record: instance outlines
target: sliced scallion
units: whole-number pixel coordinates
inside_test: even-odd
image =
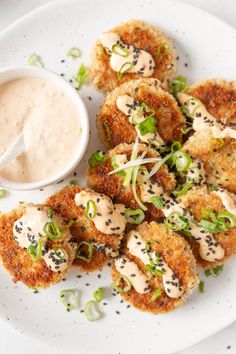
[[[163,290],[160,286],[153,294],[151,298],[151,301],[154,302],[158,299],[156,298],[159,298],[163,291]]]
[[[69,49],[66,54],[68,56],[66,57],[70,57],[74,60],[81,56],[81,52],[77,47],[73,47]]]
[[[141,224],[145,217],[144,212],[143,213],[142,209],[135,209],[135,210],[127,208],[126,210],[125,208],[125,216],[127,220],[128,223],[133,224]]]
[[[127,49],[118,44],[116,44],[112,46],[112,53],[113,53],[122,57],[128,57],[129,52],[128,51]]]
[[[4,198],[7,194],[7,191],[4,189],[0,189],[0,198]]]
[[[100,163],[104,163],[106,160],[105,154],[101,151],[96,151],[98,152],[94,152],[90,157],[88,161],[90,167],[95,168],[93,167],[97,167],[95,166]]]
[[[113,290],[117,291],[119,293],[127,293],[131,288],[131,283],[127,277],[123,275],[120,275],[112,284],[111,286]],[[125,283],[125,286],[121,287],[120,286],[121,281]]]
[[[52,219],[54,215],[54,212],[52,208],[49,208],[47,211],[47,215],[49,219]]]
[[[87,81],[89,75],[89,71],[90,71],[88,67],[87,67],[83,64],[82,63],[76,74],[74,77],[74,81],[75,79],[77,89],[81,89],[81,88]]]
[[[140,132],[141,136],[143,136],[149,133],[155,133],[157,130],[156,123],[156,119],[154,117],[150,116],[141,122],[138,126],[138,128]]]
[[[75,256],[76,258],[84,261],[88,263],[90,263],[92,261],[93,251],[93,245],[90,243],[85,241],[81,241],[78,245],[77,251]],[[86,251],[84,251],[84,248],[86,248]]]
[[[188,170],[192,162],[192,160],[191,158],[188,154],[183,151],[178,151],[176,152],[175,153],[175,165],[178,172],[184,172]]]
[[[87,218],[87,219],[91,219],[95,217],[97,213],[96,203],[92,199],[87,201],[85,210],[85,214]]]
[[[30,254],[32,258],[34,263],[37,263],[42,257],[42,253],[43,247],[45,243],[46,239],[45,237],[42,237],[38,239],[38,241],[34,244],[30,245],[27,249],[28,254]]]
[[[137,137],[133,146],[133,147],[130,159],[130,163],[131,163],[137,158],[139,149],[138,141],[138,137]],[[134,167],[130,167],[126,172],[125,180],[124,181],[123,185],[124,187],[128,187],[132,178],[133,168]],[[117,169],[113,171],[114,174],[114,171],[118,172]],[[121,171],[123,169],[122,167]]]
[[[93,300],[91,300],[87,302],[84,307],[84,312],[87,319],[87,320],[91,321],[95,321],[101,318],[102,317],[102,313],[101,313],[99,308],[97,302]]]
[[[104,292],[103,288],[98,288],[97,290],[93,292],[94,299],[98,302],[101,302],[103,300],[104,296]]]
[[[173,195],[177,198],[182,196],[186,194],[188,190],[189,190],[193,187],[193,183],[185,183],[187,184],[177,186],[177,188],[173,191],[172,192]]]
[[[147,208],[142,202],[139,197],[137,193],[136,186],[137,178],[139,170],[139,166],[136,166],[133,171],[132,180],[132,191],[135,199],[140,208],[145,211],[147,210]]]
[[[160,43],[157,48],[157,54],[160,56],[164,56],[168,54],[169,50],[168,46],[167,44],[163,42],[164,43]]]
[[[227,227],[231,228],[236,227],[236,217],[231,213],[227,211],[222,211],[217,214],[217,218],[222,221],[227,225]]]
[[[186,77],[185,77],[181,75],[175,78],[175,80],[169,82],[171,83],[169,84],[171,93],[176,97],[177,93],[180,92],[186,92],[189,86],[188,85]]]
[[[168,217],[166,217],[165,222],[166,226],[172,230],[173,231],[187,231],[189,228],[188,220],[182,216],[177,212],[173,211],[175,212],[170,213]]]
[[[214,268],[212,269],[207,269],[205,270],[205,274],[207,277],[211,276],[218,277],[222,272],[224,267],[223,265],[219,265]]]
[[[163,209],[164,207],[163,199],[159,196],[155,196],[151,197],[151,203],[158,209]]]
[[[47,222],[44,227],[43,230],[46,236],[52,240],[56,240],[60,238],[62,234],[61,230],[57,223],[58,222],[53,221],[51,222]]]
[[[200,293],[204,293],[205,291],[205,282],[201,280],[199,283],[199,284],[198,288]]]
[[[74,186],[78,185],[78,182],[75,180],[70,180],[69,183],[70,186]]]
[[[33,55],[32,53],[28,59],[27,63],[30,65],[37,66],[43,68],[44,68],[44,65],[40,56],[35,53],[33,53]]]
[[[118,72],[117,74],[117,78],[120,79],[123,75],[124,74],[128,72],[133,66],[134,65],[130,62],[125,62],[121,67]]]
[[[60,293],[60,300],[61,302],[65,307],[68,312],[76,309],[79,307],[79,295],[77,290],[75,289],[70,289],[66,290],[62,290]]]
[[[105,128],[106,136],[106,140],[108,143],[111,139],[111,133],[107,123],[105,122],[103,122],[103,127]]]

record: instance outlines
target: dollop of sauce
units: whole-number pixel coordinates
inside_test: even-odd
[[[100,42],[107,52],[111,55],[110,60],[110,66],[114,71],[119,72],[126,63],[130,63],[129,68],[126,72],[132,73],[136,73],[140,74],[145,77],[151,77],[155,69],[155,63],[151,54],[144,50],[139,49],[131,45],[127,45],[122,42],[119,35],[112,32],[108,32],[103,34],[100,38]]]
[[[28,249],[30,245],[36,246],[40,239],[46,235],[43,230],[46,223],[52,221],[48,216],[46,210],[37,206],[33,206],[29,205],[31,206],[26,206],[25,211],[21,218],[15,221],[13,227],[13,236],[15,240],[21,248]],[[42,258],[45,262],[48,267],[53,271],[59,273],[67,269],[68,265],[68,256],[66,252],[60,248],[50,249],[46,246],[46,236],[42,243]]]
[[[164,260],[162,256],[156,254],[156,252],[152,251],[147,252],[146,245],[140,234],[136,231],[132,230],[128,235],[127,247],[129,252],[134,256],[139,258],[145,265],[150,265],[150,257],[153,262],[155,262],[157,258],[159,263],[155,264],[155,268],[163,273],[162,277],[163,281],[164,288],[167,295],[172,298],[178,298],[182,296],[184,291],[180,284],[179,280],[176,276],[172,270]]]
[[[78,206],[84,210],[86,210],[87,204],[89,201],[93,201],[95,208],[95,215],[90,219],[94,222],[96,229],[106,234],[114,234],[121,235],[124,233],[127,221],[124,212],[126,207],[122,204],[113,204],[110,198],[103,194],[101,194],[91,191],[84,190],[76,194],[75,198],[75,202]]]
[[[128,118],[130,123],[134,126],[138,136],[140,140],[144,142],[145,143],[155,143],[156,140],[160,145],[164,145],[164,141],[163,140],[157,132],[153,133],[147,133],[144,135],[142,135],[139,128],[139,124],[146,120],[147,118],[144,114],[143,110],[141,108],[141,102],[140,102],[134,98],[128,95],[122,95],[117,98],[116,104],[119,110],[121,110]]]
[[[224,189],[218,187],[212,192],[215,193],[221,199],[222,203],[226,210],[236,216],[236,196],[232,193]]]
[[[189,226],[192,238],[199,243],[199,252],[202,259],[212,262],[222,259],[224,256],[225,252],[223,248],[214,238],[212,234],[206,233],[204,229],[196,225],[192,217],[186,214],[186,210],[181,204],[176,201],[163,191],[162,187],[156,182],[148,180],[141,185],[141,197],[142,201],[148,203],[152,203],[152,196],[158,196],[162,198],[163,206],[162,211],[166,218],[173,212],[177,212],[179,215],[184,217],[188,219]]]
[[[24,134],[25,148],[25,152],[13,160],[0,170],[0,176],[9,180],[19,182],[33,182],[48,178],[53,176],[60,172],[75,156],[81,136],[81,126],[78,110],[72,101],[65,92],[55,86],[49,81],[31,77],[23,77],[0,85],[0,123],[1,131],[0,148],[0,156],[8,149],[10,145],[23,130]]]
[[[215,118],[209,113],[204,105],[198,100],[191,96],[184,93],[178,93],[178,97],[179,101],[184,107],[193,119],[193,129],[198,132],[206,129],[210,130],[214,138],[229,138],[236,139],[236,130],[226,126]]]
[[[142,272],[135,262],[129,259],[128,257],[123,256],[116,259],[115,260],[114,265],[118,272],[127,277],[134,288],[139,294],[144,294],[150,291],[150,285],[148,277]]]

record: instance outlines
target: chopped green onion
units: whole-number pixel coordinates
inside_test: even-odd
[[[186,101],[182,107],[182,112],[188,117],[192,118],[196,115],[195,114],[199,108],[202,104],[201,101],[195,98],[191,98],[187,101]]]
[[[143,136],[149,133],[155,133],[157,130],[156,123],[156,119],[153,117],[151,116],[147,118],[138,125],[138,128],[140,132],[141,136]]]
[[[174,153],[175,157],[175,165],[178,172],[184,172],[188,170],[192,162],[192,160],[190,156],[186,153],[182,151],[178,151]]]
[[[187,184],[177,186],[177,188],[173,191],[172,192],[173,195],[177,198],[182,196],[186,194],[188,190],[192,188],[193,187],[193,183],[185,183]]]
[[[167,227],[171,229],[173,231],[188,231],[189,229],[189,227],[188,220],[182,216],[177,212],[173,211],[175,212],[170,213],[168,217],[165,219],[165,223]]]
[[[181,129],[182,134],[185,135],[189,133],[190,131],[194,130],[192,126],[189,127]]]
[[[88,263],[90,263],[92,259],[93,253],[93,245],[91,243],[84,241],[83,241],[78,244],[78,246],[77,251],[75,256],[76,258],[84,261]],[[86,252],[84,252],[84,247],[88,248],[87,249]]]
[[[28,254],[30,254],[32,256],[34,264],[35,263],[37,263],[42,257],[42,252],[44,244],[46,239],[45,237],[42,237],[38,239],[38,240],[35,245],[30,245],[27,249]]]
[[[60,300],[61,302],[65,307],[68,312],[76,309],[79,307],[79,298],[78,291],[75,289],[70,289],[66,290],[62,290],[60,293]]]
[[[69,185],[71,186],[75,186],[78,185],[78,182],[75,180],[71,180],[70,182],[69,180]]]
[[[223,265],[219,265],[214,268],[212,269],[207,269],[205,270],[205,274],[207,277],[211,276],[218,277],[222,272],[224,267]]]
[[[98,302],[101,302],[103,300],[104,296],[104,292],[103,288],[99,288],[95,291],[94,291],[93,295],[95,300]]]
[[[169,87],[170,85],[170,90],[174,97],[175,96],[176,98],[177,93],[180,92],[186,92],[189,86],[188,85],[186,77],[182,76],[179,76],[174,79],[176,80],[170,81]]]
[[[131,288],[131,283],[127,277],[123,275],[120,276],[113,282],[111,286],[113,290],[117,291],[119,293],[127,293]],[[125,284],[125,286],[124,287],[120,287],[120,283],[122,280]]]
[[[227,226],[227,227],[231,228],[236,227],[236,217],[231,213],[227,211],[222,211],[217,214],[218,221],[219,220],[225,221],[224,222]]]
[[[177,151],[179,151],[181,148],[182,147],[180,142],[178,141],[174,141],[171,146],[171,152],[174,153]]]
[[[146,151],[141,155],[143,156],[138,157],[138,158],[131,161],[131,160],[119,166],[119,167],[112,171],[107,174],[111,175],[118,172],[122,170],[126,170],[130,168],[131,167],[141,167],[141,165],[145,164],[154,163],[158,161],[159,162],[160,162],[160,158],[147,158],[145,159],[143,158],[144,156],[147,152]]]
[[[217,185],[213,184],[211,184],[210,187],[210,191],[216,191],[218,187]]]
[[[145,217],[144,212],[143,213],[142,209],[137,209],[133,210],[128,208],[126,209],[125,210],[125,216],[128,222],[128,223],[133,224],[141,224]]]
[[[198,285],[199,291],[200,293],[204,293],[205,291],[205,282],[201,280],[199,283],[199,287]]]
[[[151,196],[151,203],[158,209],[163,209],[164,207],[163,199],[161,197],[157,196],[153,196],[152,198]]]
[[[152,275],[157,276],[162,276],[165,272],[164,270],[160,269],[157,268],[159,263],[159,256],[157,252],[154,252],[150,253],[149,246],[150,241],[147,241],[146,244],[145,249],[149,258],[149,262],[151,263],[145,265],[145,269],[151,273]],[[154,254],[155,254],[155,259],[153,259],[152,254]]]
[[[52,208],[49,208],[47,211],[47,215],[49,219],[52,219],[54,215],[54,212]]]
[[[58,257],[60,259],[64,259],[68,257],[66,256],[68,256],[66,251],[61,247],[57,246],[58,247],[54,247],[53,250],[57,258]]]
[[[149,106],[144,103],[141,103],[139,107],[136,111],[134,115],[132,117],[132,124],[137,125],[138,123],[135,119],[138,115],[139,117],[142,111],[143,115],[145,115],[145,113],[150,113],[149,115],[144,118],[146,118],[153,117],[155,113],[155,111],[149,107]]]
[[[95,166],[100,163],[104,163],[106,160],[105,154],[101,151],[96,151],[98,152],[94,152],[90,157],[88,161],[90,167],[95,168],[93,167],[97,167]]]
[[[82,63],[76,74],[74,77],[74,81],[75,79],[77,89],[81,89],[81,88],[86,82],[88,78],[89,72],[89,68],[87,67],[83,64]]]
[[[120,161],[119,163],[118,156],[112,156],[111,162],[112,166],[114,169],[119,168],[122,163]],[[126,175],[126,172],[123,170],[121,170],[117,172],[117,175],[124,176]],[[122,154],[121,156],[123,156]]]
[[[105,122],[103,122],[103,125],[105,129],[106,133],[106,140],[108,143],[111,139],[111,133],[107,123]]]
[[[162,291],[163,291],[161,287],[159,287],[153,294],[151,298],[151,301],[154,302],[158,299],[156,298],[159,298],[162,293]]]
[[[112,51],[113,53],[118,55],[122,57],[127,57],[129,53],[127,49],[122,47],[121,45],[117,44],[116,44],[112,46]]]
[[[87,320],[91,321],[95,321],[101,318],[102,317],[102,313],[101,313],[99,308],[97,302],[93,300],[91,300],[87,302],[84,307],[84,312],[87,319]]]
[[[223,232],[227,230],[227,228],[225,224],[224,223],[212,222],[208,220],[203,219],[197,224],[201,227],[206,231],[208,232],[215,233]]]
[[[77,218],[73,218],[69,220],[67,224],[67,227],[70,228],[77,220]]]
[[[33,53],[33,55],[32,53],[28,59],[27,63],[30,65],[37,66],[43,68],[44,68],[44,65],[40,56],[35,53]]]
[[[0,198],[2,198],[6,196],[7,195],[7,191],[4,189],[0,189]]]
[[[44,227],[43,230],[47,237],[51,239],[52,240],[56,240],[60,238],[62,233],[61,230],[58,225],[57,222],[53,221],[54,222],[47,222]]]
[[[142,202],[138,196],[136,188],[136,184],[139,168],[139,166],[138,166],[134,168],[132,178],[132,191],[135,199],[140,208],[145,211],[147,210],[147,208]]]
[[[97,213],[97,210],[95,202],[91,199],[92,200],[88,200],[86,204],[85,214],[87,218],[87,219],[91,219],[95,217]]]
[[[161,43],[157,48],[157,54],[160,56],[164,56],[168,54],[169,50],[168,45],[165,43]]]
[[[66,57],[70,57],[74,60],[81,56],[81,52],[78,48],[74,47],[73,47],[69,49],[66,54],[68,56]]]
[[[137,137],[133,146],[132,153],[131,152],[130,162],[132,162],[137,158],[139,149],[138,141],[138,137]],[[134,167],[132,167],[127,170],[125,179],[123,185],[124,187],[128,187],[132,178],[133,168]]]
[[[121,67],[118,73],[117,74],[117,78],[120,79],[123,75],[123,74],[128,72],[133,66],[134,65],[130,62],[125,62]]]

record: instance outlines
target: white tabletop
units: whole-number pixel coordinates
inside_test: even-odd
[[[35,341],[11,328],[4,323],[0,321],[0,354],[33,354],[43,354],[54,354],[55,351],[44,344]],[[179,352],[179,354],[230,354],[236,353],[236,322],[222,331],[196,345],[195,346],[184,351]],[[9,24],[28,12],[46,3],[50,2],[50,0],[0,0],[0,31]],[[186,2],[199,7],[217,16],[235,27],[236,27],[236,0],[186,0]],[[77,354],[83,354],[82,352],[78,353]],[[75,353],[66,353],[69,354],[75,354]],[[203,315],[203,322],[204,320],[204,313]]]

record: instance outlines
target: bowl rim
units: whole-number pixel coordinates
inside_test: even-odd
[[[90,128],[88,111],[84,102],[77,90],[58,74],[50,70],[40,67],[23,65],[25,66],[8,66],[0,69],[0,85],[12,80],[24,77],[34,77],[47,80],[65,92],[75,105],[78,110],[82,131],[78,146],[74,156],[68,163],[63,170],[48,178],[33,182],[16,182],[0,177],[0,185],[4,188],[12,190],[24,191],[38,189],[54,183],[64,178],[74,170],[81,160],[85,153],[89,139],[89,130]]]

